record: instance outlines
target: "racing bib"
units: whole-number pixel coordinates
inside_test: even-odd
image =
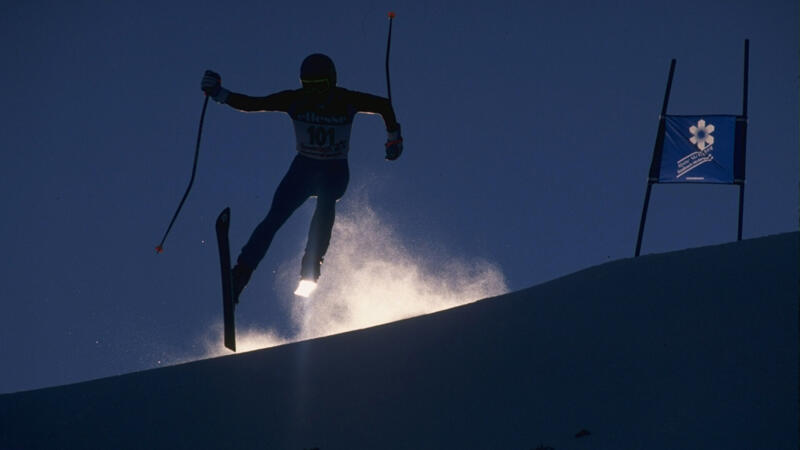
[[[297,151],[306,156],[317,159],[346,159],[349,149],[349,144],[352,121],[345,116],[333,117],[305,113],[293,118],[297,145]]]

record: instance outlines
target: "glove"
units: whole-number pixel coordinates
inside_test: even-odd
[[[201,82],[201,88],[206,94],[219,103],[225,103],[229,95],[229,91],[221,86],[221,76],[215,72],[210,70],[206,70]]]
[[[392,161],[396,160],[401,154],[403,150],[403,139],[401,135],[401,131],[400,124],[397,124],[397,129],[393,131],[388,131],[387,141],[385,145],[386,159]]]

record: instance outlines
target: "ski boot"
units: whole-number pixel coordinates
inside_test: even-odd
[[[294,294],[298,296],[308,298],[317,286],[317,281],[320,276],[320,269],[322,262],[309,263],[304,257],[303,266],[301,272],[301,279]]]
[[[233,288],[234,304],[239,304],[239,296],[249,281],[253,271],[254,270],[238,262],[232,270],[232,280]]]

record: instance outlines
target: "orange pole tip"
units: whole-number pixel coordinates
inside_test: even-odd
[[[391,20],[392,19],[396,17],[396,14],[395,13],[390,11],[388,14],[388,16]]]
[[[155,247],[157,253],[159,253],[159,254],[163,252],[163,247],[160,245],[159,245]]]

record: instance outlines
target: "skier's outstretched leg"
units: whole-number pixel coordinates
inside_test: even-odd
[[[310,226],[308,239],[301,267],[301,278],[316,282],[320,275],[321,264],[329,246],[335,218],[335,209],[336,203],[345,193],[349,180],[349,171],[345,160],[327,162],[327,167],[320,181],[316,208]]]
[[[242,290],[247,283],[253,271],[265,255],[278,229],[282,226],[295,210],[300,207],[311,194],[302,162],[296,158],[277,189],[270,209],[266,217],[254,230],[237,259],[237,263],[233,270],[233,276],[234,294],[237,299]]]
[[[317,200],[317,205],[311,222],[307,244],[302,261],[301,278],[306,280],[317,281],[320,275],[320,267],[325,254],[329,246],[333,226],[335,218],[335,207],[336,199],[331,197],[319,197]]]

